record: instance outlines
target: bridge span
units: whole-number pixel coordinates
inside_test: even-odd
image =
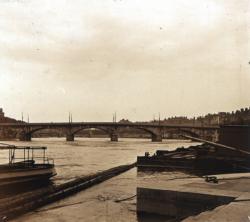
[[[15,130],[16,134],[16,137],[23,141],[31,141],[32,137],[32,134],[38,131],[46,129],[54,129],[61,130],[65,136],[67,141],[74,141],[75,134],[85,129],[98,129],[106,132],[109,137],[111,141],[118,141],[119,135],[119,130],[126,129],[137,129],[145,131],[151,135],[152,142],[161,142],[164,134],[168,130],[176,130],[179,134],[183,134],[196,137],[203,138],[211,137],[210,139],[215,141],[218,133],[219,126],[203,126],[181,125],[171,125],[151,123],[130,123],[108,122],[62,122],[34,123],[30,123],[23,122],[19,123],[0,123],[0,128],[3,130],[9,130],[7,129]]]

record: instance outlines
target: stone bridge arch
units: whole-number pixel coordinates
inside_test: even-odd
[[[101,123],[91,122],[81,122],[79,123],[27,123],[29,124],[24,123],[12,126],[7,127],[11,127],[19,132],[19,136],[20,140],[24,140],[28,141],[32,139],[32,134],[38,131],[45,129],[55,129],[61,131],[62,134],[66,135],[68,141],[74,141],[74,135],[82,130],[87,129],[93,128],[101,130],[108,134],[110,137],[111,141],[118,141],[119,130],[124,129],[137,129],[146,132],[150,134],[153,142],[161,142],[163,137],[163,133],[169,130],[176,130],[180,134],[184,134],[209,140],[210,137],[214,140],[213,138],[218,134],[218,127],[198,127],[186,126],[160,125],[154,124],[137,123],[131,124],[133,123],[126,124],[122,123],[118,123],[100,122]]]
[[[31,141],[32,139],[32,135],[36,132],[48,129],[51,130],[57,130],[61,131],[65,136],[67,132],[67,128],[63,127],[58,127],[54,126],[56,127],[50,126],[42,126],[40,127],[25,127],[20,130],[18,134],[19,140],[24,141]]]
[[[179,132],[181,136],[182,134],[194,137],[200,138],[202,136],[196,132],[192,131],[194,130],[186,129],[179,129]]]
[[[180,129],[180,133],[184,133],[182,134],[190,136],[193,137],[195,137],[210,141],[216,142],[218,139],[218,130],[216,129],[197,128],[187,128],[189,129],[182,128],[184,129]]]
[[[66,135],[66,140],[69,141],[74,141],[75,135],[77,133],[81,131],[82,130],[94,128],[94,129],[98,129],[103,131],[107,134],[109,135],[111,141],[116,142],[118,141],[119,135],[119,130],[126,128],[132,128],[144,131],[151,135],[152,142],[161,142],[162,140],[162,134],[161,129],[154,127],[148,127],[130,126],[88,126],[83,126],[85,127],[71,128],[69,129],[67,134]]]
[[[162,130],[158,128],[148,127],[133,127],[133,128],[141,130],[150,134],[151,136],[152,143],[153,142],[161,142],[162,140]]]
[[[20,133],[19,134],[19,139],[22,141],[31,141],[32,137],[32,133],[33,134],[38,131],[46,129],[54,129],[61,130],[66,137],[67,142],[68,141],[74,141],[75,135],[77,133],[83,130],[92,128],[101,130],[108,134],[109,136],[111,141],[118,141],[119,133],[119,129],[122,129],[126,126],[102,126],[90,125],[78,127],[74,127],[69,124],[70,125],[62,127],[54,126],[50,126],[30,127],[26,127],[22,128]],[[161,128],[155,127],[150,127],[130,126],[125,127],[128,128],[132,128],[144,131],[151,135],[152,142],[161,142],[162,140],[162,132]]]
[[[93,126],[83,126],[85,127],[71,128],[66,135],[66,140],[69,141],[74,141],[75,135],[76,134],[81,131],[83,130],[90,129],[96,129],[100,130],[104,132],[109,136],[111,141],[118,141],[118,136],[117,129],[115,129],[112,127]]]

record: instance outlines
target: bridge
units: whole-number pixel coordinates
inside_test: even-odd
[[[45,123],[30,123],[22,122],[20,123],[0,123],[0,129],[5,130],[11,129],[16,131],[17,137],[22,141],[31,141],[32,136],[35,132],[40,131],[46,129],[54,129],[61,130],[66,137],[66,141],[73,141],[76,134],[82,130],[89,129],[96,129],[104,131],[110,138],[111,141],[118,141],[119,135],[119,130],[126,129],[138,129],[147,132],[151,136],[152,142],[161,142],[163,137],[164,133],[169,130],[173,130],[177,131],[177,133],[206,139],[208,138],[211,140],[215,141],[218,133],[219,126],[203,126],[181,125],[169,125],[157,123],[130,123],[108,122],[61,122],[53,123],[55,122]]]

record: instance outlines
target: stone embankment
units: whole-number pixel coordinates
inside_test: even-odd
[[[0,199],[0,217],[1,221],[6,221],[16,217],[22,214],[35,209],[42,206],[59,200],[66,197],[74,194],[81,191],[94,185],[102,182],[113,177],[122,173],[134,167],[135,167],[135,163],[127,165],[124,165],[113,168],[91,175],[82,177],[66,183],[55,186],[50,186],[36,191],[23,194],[16,195],[8,198]]]

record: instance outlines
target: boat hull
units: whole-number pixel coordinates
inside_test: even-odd
[[[36,164],[31,167],[8,167],[10,168],[4,167],[0,168],[0,186],[4,186],[15,185],[22,183],[32,183],[38,181],[43,182],[47,182],[51,179],[50,178],[56,175],[56,172],[53,164]]]

